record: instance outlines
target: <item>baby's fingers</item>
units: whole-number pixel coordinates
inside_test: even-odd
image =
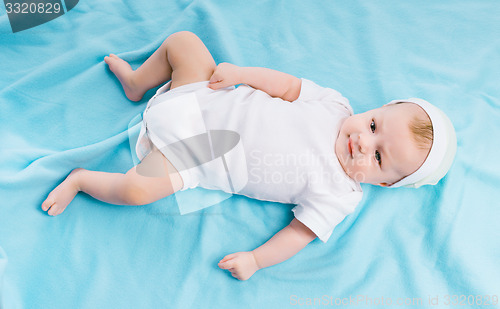
[[[222,77],[221,79],[215,71],[212,76],[211,76],[209,80],[209,84],[212,84],[218,82],[222,80]]]
[[[216,90],[222,87],[220,87],[220,82],[210,82],[208,85],[209,88],[213,90]]]
[[[218,264],[218,266],[222,269],[230,269],[234,267],[235,261],[233,260],[236,256],[237,255],[233,253],[224,257]]]
[[[218,265],[221,269],[230,270],[232,269],[234,265],[233,261],[230,260],[230,261],[223,262],[219,262]]]
[[[213,84],[221,82],[224,80],[224,75],[217,69],[216,69],[211,76],[209,80],[209,84]]]
[[[227,255],[219,262],[224,262],[228,260],[232,259],[237,255],[234,253],[232,254]]]
[[[230,86],[223,80],[218,80],[214,79],[214,81],[210,81],[208,87],[214,90],[220,89],[225,87]]]

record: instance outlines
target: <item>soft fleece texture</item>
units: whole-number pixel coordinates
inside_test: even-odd
[[[0,12],[0,245],[1,308],[284,308],[319,298],[323,304],[342,298],[362,296],[393,301],[422,298],[421,307],[427,307],[429,295],[443,301],[446,295],[500,295],[500,242],[498,189],[500,182],[500,124],[500,39],[499,3],[487,0],[411,1],[184,1],[82,0],[69,13],[40,26],[13,34],[3,7]],[[230,62],[243,66],[265,66],[303,77],[337,90],[350,99],[355,112],[362,112],[398,98],[421,97],[439,106],[453,120],[458,136],[458,154],[450,172],[437,186],[414,189],[387,189],[364,185],[364,201],[336,229],[326,245],[316,240],[287,262],[257,272],[249,281],[241,282],[216,266],[225,254],[255,249],[292,220],[291,206],[234,196],[208,208],[181,217],[173,196],[143,207],[121,207],[103,203],[80,193],[63,214],[53,219],[39,207],[49,192],[75,167],[123,173],[133,166],[128,131],[129,122],[142,111],[152,91],[138,104],[127,100],[119,84],[102,60],[106,54],[115,53],[137,67],[173,32],[190,29],[203,39],[217,62]],[[369,308],[371,303],[359,302],[358,306]]]

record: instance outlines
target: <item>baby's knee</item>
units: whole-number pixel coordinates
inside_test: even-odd
[[[159,173],[153,174],[141,175],[138,171],[138,166],[137,166],[130,169],[125,175],[121,188],[124,204],[131,205],[142,205],[149,204],[169,195],[175,192],[174,191],[169,176],[163,177]],[[162,162],[155,161],[157,159],[154,155],[150,154],[143,160],[144,165],[157,166],[161,166]]]
[[[144,188],[134,183],[130,183],[125,186],[122,197],[124,204],[129,205],[136,206],[140,206],[148,204],[152,202],[150,197],[150,193]]]
[[[170,35],[168,38],[170,40],[196,40],[196,41],[200,40],[198,36],[192,32],[188,31],[180,31]]]

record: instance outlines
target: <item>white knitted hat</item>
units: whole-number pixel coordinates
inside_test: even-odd
[[[428,155],[424,162],[416,171],[388,187],[394,188],[402,186],[416,188],[428,184],[434,185],[438,183],[441,178],[443,178],[450,168],[454,159],[457,147],[457,142],[454,128],[449,118],[438,108],[425,100],[417,98],[411,98],[404,100],[394,100],[388,103],[387,105],[405,102],[417,104],[426,112],[430,119],[433,127],[433,142]]]

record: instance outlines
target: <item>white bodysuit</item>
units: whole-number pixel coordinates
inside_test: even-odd
[[[293,210],[295,217],[309,228],[324,242],[328,240],[335,226],[354,210],[362,197],[361,186],[345,174],[335,154],[335,143],[342,121],[353,113],[347,99],[335,90],[321,87],[309,80],[303,79],[299,98],[291,103],[278,98],[273,98],[264,92],[245,85],[214,90],[207,87],[208,82],[193,83],[169,90],[170,83],[160,88],[157,93],[149,102],[144,115],[136,151],[140,160],[151,151],[151,142],[160,150],[178,171],[184,182],[183,190],[198,186],[209,189],[217,189],[262,200],[296,204]]]

